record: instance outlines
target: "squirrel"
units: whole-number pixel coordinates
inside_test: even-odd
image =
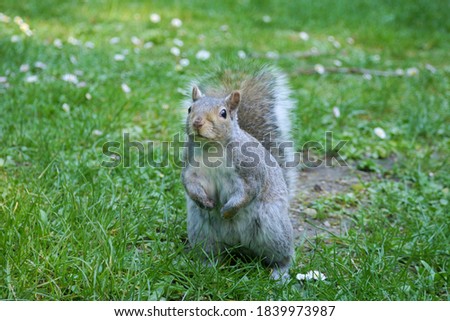
[[[261,66],[248,71],[244,69],[221,68],[216,72],[203,77],[192,86],[192,98],[185,102],[188,112],[186,120],[186,133],[188,137],[184,155],[185,164],[181,176],[186,193],[188,238],[191,246],[199,246],[204,253],[220,259],[221,255],[231,250],[236,250],[248,255],[261,258],[266,265],[272,268],[271,278],[278,280],[289,279],[289,270],[294,253],[293,244],[293,230],[288,214],[290,201],[295,192],[296,179],[297,175],[293,166],[294,152],[290,135],[290,120],[289,111],[294,106],[285,76],[273,67]]]

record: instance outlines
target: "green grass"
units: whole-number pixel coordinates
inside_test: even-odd
[[[14,22],[0,24],[0,77],[6,77],[8,85],[0,82],[0,298],[14,300],[346,300],[449,300],[449,170],[449,78],[450,24],[447,1],[242,1],[238,2],[126,1],[5,1],[0,4],[0,11],[10,17],[21,16],[30,26],[35,35],[27,38]],[[313,47],[328,54],[306,59],[284,57],[276,61],[262,58],[258,61],[277,65],[288,74],[297,103],[294,135],[298,148],[311,139],[324,143],[325,131],[333,131],[334,138],[349,140],[341,152],[349,162],[364,161],[374,170],[371,161],[395,154],[398,160],[392,170],[377,170],[379,179],[365,183],[350,200],[341,195],[325,200],[317,200],[315,207],[322,206],[321,216],[339,212],[352,220],[353,228],[345,235],[310,239],[298,245],[292,275],[318,269],[328,276],[327,282],[279,285],[269,280],[269,272],[258,262],[238,262],[214,268],[204,267],[186,248],[185,202],[178,166],[138,168],[136,158],[131,167],[104,168],[99,165],[106,159],[102,154],[102,145],[108,141],[121,141],[123,131],[130,132],[132,141],[169,140],[182,129],[179,108],[181,93],[191,77],[216,66],[219,61],[236,57],[239,50],[251,53],[308,51]],[[319,64],[331,67],[336,59],[344,66],[387,70],[418,68],[418,75],[410,77],[374,77],[369,81],[357,74],[298,75],[297,71]],[[174,38],[182,39],[181,56],[190,60],[189,67],[177,67],[180,58],[170,53]],[[67,73],[75,74],[87,85],[81,88],[60,79]],[[69,44],[68,36],[96,44],[94,48]],[[152,48],[132,45],[132,36],[155,43]],[[211,58],[205,61],[196,60],[195,55],[202,48],[211,52]],[[388,136],[384,141],[374,134],[374,127],[382,127]],[[147,16],[153,12],[159,13],[163,21],[154,25]],[[170,20],[176,16],[184,22],[180,29],[171,27]],[[114,61],[114,55],[129,50],[124,61]],[[23,80],[30,75],[38,75],[38,83],[27,83]],[[301,30],[309,33],[310,39],[304,42],[298,35]],[[332,35],[342,46],[336,50],[329,40]],[[48,65],[44,71],[33,66],[38,60]],[[341,117],[334,118],[332,107],[339,106]],[[128,95],[121,90],[122,82],[132,89]],[[29,64],[30,71],[19,72],[22,64]],[[55,39],[62,39],[62,49],[53,45]],[[121,38],[118,44],[108,43],[113,36]],[[264,14],[273,18],[269,24],[262,21]],[[12,35],[20,35],[20,42],[11,42]],[[63,104],[70,105],[70,112],[63,111]],[[427,69],[428,63],[436,69],[434,73]],[[345,202],[350,202],[353,210],[349,212]],[[226,23],[229,31],[220,30]],[[350,36],[355,44],[346,43]]]

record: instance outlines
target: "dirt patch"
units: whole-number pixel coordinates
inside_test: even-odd
[[[360,187],[366,182],[381,178],[377,173],[357,170],[357,164],[350,166],[327,167],[323,166],[303,169],[299,174],[299,187],[298,196],[291,207],[291,220],[293,224],[296,241],[302,243],[306,240],[310,240],[320,236],[327,237],[331,235],[344,235],[351,227],[352,223],[349,216],[327,214],[326,217],[317,218],[318,215],[317,210],[311,207],[313,202],[320,198],[331,198],[352,192]],[[395,156],[388,159],[377,161],[376,163],[385,169],[391,169],[395,161]],[[356,208],[346,208],[350,212],[357,210]]]

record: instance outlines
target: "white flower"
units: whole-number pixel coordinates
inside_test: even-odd
[[[46,69],[47,67],[48,66],[44,63],[39,61],[37,61],[34,66],[37,68],[42,69]]]
[[[146,42],[143,47],[146,49],[152,48],[154,45],[154,43],[150,41],[148,42]]]
[[[340,49],[341,45],[339,41],[335,40],[333,41],[332,42],[333,46],[338,49],[339,47]]]
[[[155,23],[159,23],[161,20],[161,19],[160,15],[156,13],[151,13],[149,17],[151,22]]]
[[[100,130],[96,129],[94,130],[93,130],[92,134],[95,136],[100,136],[104,133]]]
[[[56,48],[61,49],[63,46],[63,44],[61,40],[57,38],[53,41],[53,44]]]
[[[223,25],[221,25],[220,28],[221,31],[225,32],[229,30],[229,26],[225,24]]]
[[[26,35],[30,37],[31,35],[32,37],[33,33],[30,29],[27,29],[23,30]]]
[[[174,27],[178,28],[182,26],[182,21],[178,18],[173,18],[171,21],[171,25]]]
[[[0,13],[0,22],[7,23],[9,23],[11,21],[10,17],[2,13]]]
[[[182,47],[184,44],[185,43],[181,40],[176,38],[173,40],[173,43],[178,47]]]
[[[329,42],[331,42],[335,48],[339,48],[341,47],[341,43],[338,41],[332,36],[328,36],[328,38],[327,38]]]
[[[6,83],[7,81],[7,77],[1,76],[0,77],[0,83]]]
[[[317,73],[322,75],[323,74],[325,73],[325,69],[324,66],[323,66],[320,64],[316,64],[314,67],[314,69]]]
[[[116,154],[112,154],[110,157],[110,159],[115,160],[119,160],[119,162],[121,158],[120,155]]]
[[[239,49],[238,53],[237,53],[239,58],[241,59],[245,59],[247,56],[245,52],[246,51],[240,50]]]
[[[30,75],[25,78],[25,82],[30,83],[34,83],[39,81],[37,80],[39,80],[37,75]]]
[[[335,117],[338,118],[340,117],[340,111],[339,107],[335,106],[334,106],[332,110]]]
[[[79,82],[78,77],[74,74],[64,74],[61,78],[62,80],[70,83],[77,84]]]
[[[16,43],[20,41],[21,40],[20,36],[16,35],[13,35],[11,38],[11,42]]]
[[[30,29],[29,25],[25,23],[21,24],[20,27],[21,31],[25,33],[29,37],[33,35],[33,33]]]
[[[279,54],[276,52],[272,51],[269,51],[266,53],[266,57],[269,59],[277,59],[279,58]]]
[[[30,68],[28,64],[22,64],[20,67],[20,72],[28,72]]]
[[[270,16],[266,15],[262,17],[263,22],[268,23],[270,23],[272,20]]]
[[[124,82],[123,84],[122,82],[121,87],[124,93],[130,93],[131,91],[130,87],[126,84]]]
[[[24,22],[22,18],[18,16],[17,16],[15,17],[14,18],[14,22],[19,25],[23,23],[24,23]]]
[[[75,65],[76,63],[77,65],[77,60],[75,56],[71,55],[69,59],[70,59],[71,63]]]
[[[374,130],[375,135],[382,139],[385,139],[387,136],[385,132],[382,128],[378,127],[377,126]]]
[[[348,37],[346,40],[349,45],[353,45],[354,43],[354,39],[352,37]]]
[[[371,56],[371,60],[374,62],[380,62],[381,58],[379,54],[374,54],[376,55]]]
[[[434,74],[437,70],[435,67],[430,64],[426,64],[425,67],[427,70]]]
[[[326,275],[319,271],[310,271],[305,274],[297,274],[296,278],[301,281],[302,280],[307,280],[305,281],[314,280],[319,280],[323,281],[326,280]]]
[[[395,70],[395,74],[399,76],[405,75],[404,74],[404,70],[400,68],[399,68]]]
[[[185,58],[181,59],[180,58],[179,64],[183,67],[184,67],[188,66],[190,62],[189,59]]]
[[[408,68],[406,71],[406,75],[409,76],[409,77],[418,75],[419,71],[416,67],[410,67],[412,68]]]
[[[15,16],[14,18],[14,22],[18,24],[19,26],[22,22],[23,24],[23,19],[21,17]]]
[[[114,37],[110,39],[109,43],[114,45],[115,44],[119,43],[120,42],[120,38],[118,37]]]
[[[62,108],[66,113],[70,113],[70,107],[67,103],[63,103]]]
[[[85,47],[89,49],[93,49],[95,46],[95,44],[93,42],[89,41],[85,43]]]
[[[121,54],[115,54],[114,56],[114,60],[117,61],[124,61],[125,59],[125,55]]]
[[[307,33],[303,31],[302,30],[299,34],[300,40],[301,38],[304,42],[305,41],[309,40],[309,36],[308,33]]]
[[[16,16],[14,19],[14,22],[19,26],[20,30],[26,34],[28,36],[32,36],[33,32],[30,29],[29,25],[26,23],[25,23],[21,17]]]
[[[72,36],[69,36],[68,39],[68,43],[72,44],[73,45],[77,46],[81,45],[81,41]]]
[[[131,38],[131,42],[136,46],[138,46],[142,44],[142,42],[138,37],[134,36]]]
[[[85,97],[87,100],[91,100],[92,99],[92,95],[90,93],[86,93],[85,96]]]
[[[198,51],[196,54],[196,58],[199,60],[205,61],[205,60],[209,59],[211,55],[209,51],[205,50],[201,49],[203,50]]]
[[[83,88],[87,86],[86,82],[82,81],[78,83],[77,84],[78,89],[79,88]]]
[[[363,79],[367,80],[371,80],[372,79],[372,75],[368,73],[364,73],[362,77],[363,77]]]
[[[342,62],[339,60],[334,60],[333,63],[336,67],[341,67],[342,66]]]
[[[175,56],[179,56],[180,54],[180,49],[177,47],[172,47],[170,50],[171,54],[173,54]]]

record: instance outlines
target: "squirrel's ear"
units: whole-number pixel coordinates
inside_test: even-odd
[[[227,105],[230,109],[231,110],[235,110],[238,106],[240,102],[241,97],[239,91],[234,91],[229,95],[227,96],[225,100]]]
[[[192,91],[192,99],[194,102],[201,98],[203,95],[199,88],[195,85],[194,84]]]

